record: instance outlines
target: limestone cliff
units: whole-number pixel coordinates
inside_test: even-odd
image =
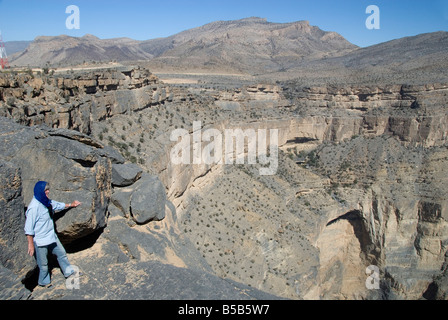
[[[1,116],[13,118],[25,125],[34,125],[45,124],[51,127],[73,129],[90,135],[92,122],[104,120],[118,114],[129,114],[165,101],[170,98],[170,93],[168,88],[159,82],[157,78],[145,69],[122,68],[93,69],[89,72],[81,72],[73,71],[48,75],[35,75],[31,73],[11,74],[2,74],[0,78],[0,86]]]

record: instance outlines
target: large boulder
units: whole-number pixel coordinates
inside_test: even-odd
[[[145,175],[146,176],[136,183],[135,191],[132,194],[130,201],[132,218],[139,224],[144,224],[150,221],[161,221],[165,216],[166,194],[164,186],[157,176]]]
[[[137,224],[145,224],[151,221],[159,221],[163,219],[164,220],[167,200],[165,188],[164,186],[157,176],[143,173],[140,179],[131,186],[124,188],[117,188],[112,195],[112,201],[116,207],[120,209],[123,215],[128,218],[132,218]]]
[[[128,186],[133,184],[140,178],[142,173],[142,169],[138,165],[134,164],[126,164],[120,163],[122,164],[112,164],[112,182],[113,186],[123,187]]]
[[[8,119],[0,118],[0,154],[5,159],[20,168],[23,187],[23,205],[27,206],[33,196],[34,185],[37,181],[42,180],[50,182],[51,188],[50,198],[57,201],[69,203],[76,199],[82,202],[81,206],[62,212],[56,222],[56,227],[62,242],[67,243],[85,236],[105,226],[107,209],[111,194],[111,161],[102,146],[86,135],[73,131],[61,129],[51,129],[44,127],[24,127]]]

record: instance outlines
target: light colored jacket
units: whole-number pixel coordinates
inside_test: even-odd
[[[34,196],[32,200],[29,204],[26,213],[25,234],[28,235],[34,236],[34,241],[37,246],[45,246],[56,242],[57,237],[55,231],[54,226],[54,222],[50,216],[48,208],[41,204]],[[65,206],[65,203],[58,202],[53,200],[50,201],[54,211],[64,210]]]

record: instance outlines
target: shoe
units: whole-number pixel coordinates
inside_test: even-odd
[[[38,285],[43,288],[47,288],[48,289],[53,287],[54,286],[50,283],[51,284],[43,285]]]

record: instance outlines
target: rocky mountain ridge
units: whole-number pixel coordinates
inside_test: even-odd
[[[25,50],[11,57],[11,61],[12,65],[27,66],[44,66],[48,64],[54,65],[60,63],[63,65],[70,65],[74,62],[77,64],[87,61],[99,61],[149,59],[153,56],[143,51],[138,47],[139,41],[126,38],[108,39],[102,40],[92,35],[86,35],[80,38],[63,35],[59,36],[41,36],[32,41]]]
[[[294,63],[287,68],[288,72],[276,72],[269,74],[271,78],[282,80],[289,80],[293,79],[304,86],[330,84],[340,86],[365,84],[379,86],[386,84],[412,84],[423,85],[438,82],[448,82],[444,72],[448,67],[447,60],[448,32],[441,31],[397,39],[363,48],[359,48],[343,55]]]
[[[195,68],[206,68],[222,70],[236,70],[253,74],[254,72],[263,73],[281,70],[286,67],[288,63],[294,63],[301,60],[316,59],[325,56],[339,55],[357,48],[335,32],[326,32],[314,26],[310,26],[309,21],[301,21],[289,23],[273,23],[261,18],[254,17],[238,20],[213,22],[198,28],[190,29],[165,39],[166,43],[171,42],[169,49],[160,54],[156,54],[154,59],[149,60],[152,68],[161,68],[173,66]],[[151,47],[153,41],[149,40],[141,45],[145,47]],[[160,45],[159,41],[155,44]]]
[[[53,37],[38,37],[26,50],[11,57],[11,63],[20,67],[34,66],[38,67],[105,62],[113,61],[139,63],[154,71],[196,72],[200,70],[211,72],[239,73],[262,76],[266,79],[297,79],[306,85],[328,83],[348,84],[367,83],[417,83],[448,82],[444,70],[448,69],[447,60],[447,32],[441,31],[393,40],[364,48],[359,48],[350,43],[337,33],[324,31],[304,21],[285,23],[273,23],[261,18],[254,17],[232,21],[217,21],[164,38],[139,41],[126,38],[108,39],[99,39],[92,35],[76,38],[64,35]]]
[[[261,18],[248,18],[240,20],[213,22],[200,27],[184,31],[170,37],[141,41],[124,38],[103,40],[90,35],[79,38],[71,37],[64,35],[53,37],[37,37],[26,50],[14,56],[11,60],[12,65],[23,66],[68,65],[92,61],[130,61],[143,60],[150,61],[154,65],[196,68],[201,67],[234,70],[238,70],[246,72],[257,70],[263,65],[264,72],[280,70],[284,62],[288,62],[331,55],[335,53],[340,54],[357,48],[335,32],[325,32],[305,21],[289,23],[273,23]]]

